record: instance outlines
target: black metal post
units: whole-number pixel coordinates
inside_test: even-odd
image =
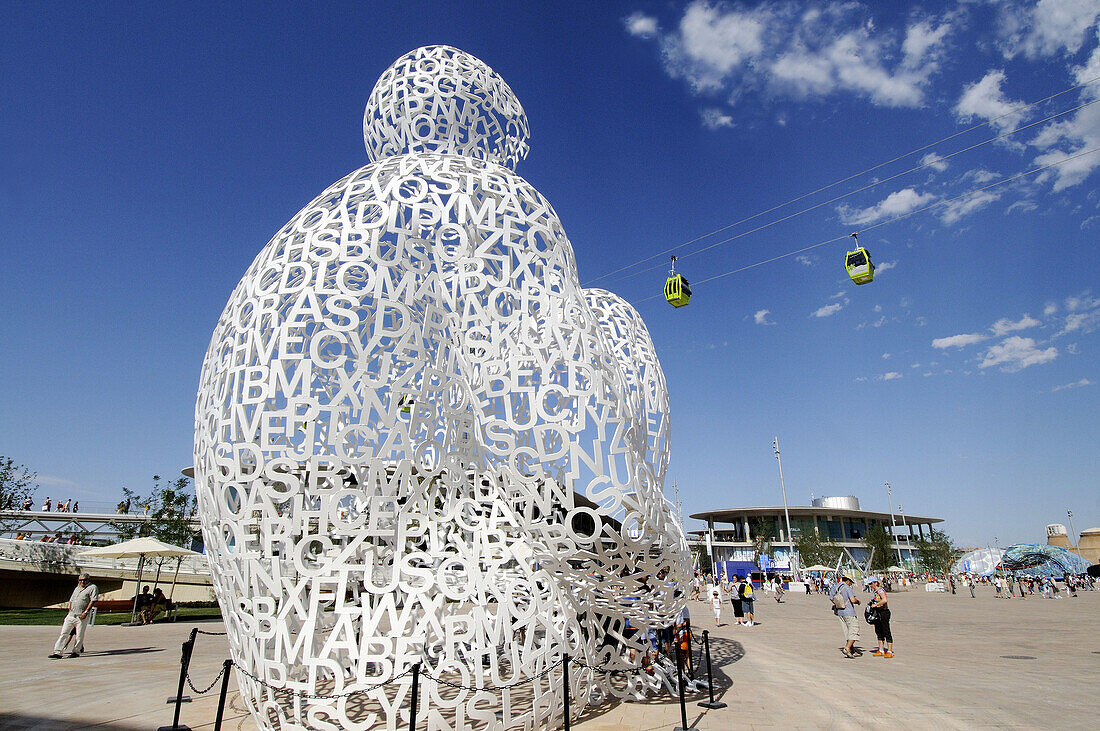
[[[704,630],[703,635],[706,662],[707,666],[707,677],[709,693],[709,701],[703,701],[699,703],[699,706],[710,709],[718,709],[727,707],[726,703],[714,700],[713,680],[709,644],[709,630]]]
[[[182,644],[181,663],[181,668],[176,697],[167,698],[167,703],[175,703],[173,725],[158,728],[158,731],[191,731],[185,724],[181,726],[179,722],[182,702],[190,702],[190,697],[183,696],[183,691],[198,630],[197,628],[193,628],[188,639]]]
[[[679,689],[679,700],[682,722],[682,726],[676,728],[675,731],[690,731],[687,721],[685,699],[685,682],[683,664],[683,654],[679,642],[676,642],[677,677]]]
[[[217,712],[214,727],[214,731],[221,731],[221,729],[231,670],[233,665],[233,660],[227,658],[223,663],[223,676]]]
[[[692,635],[690,618],[686,618],[685,623],[686,635],[688,648],[686,657],[687,661],[689,676],[693,681],[695,677],[695,666],[692,645]]]
[[[569,670],[570,656],[563,653],[562,657],[564,700],[564,710],[563,715],[564,731],[570,731],[570,711],[569,688]]]
[[[410,731],[415,731],[417,713],[418,695],[419,675],[422,663],[418,662],[413,666],[412,673],[411,702],[409,727]]]

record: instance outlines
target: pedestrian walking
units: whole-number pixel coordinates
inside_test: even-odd
[[[777,603],[781,603],[785,592],[782,585],[782,580],[778,578],[775,581],[775,599]]]
[[[855,643],[859,638],[859,626],[855,608],[860,602],[852,589],[852,578],[845,574],[840,577],[831,596],[833,611],[839,619],[844,633],[845,645],[840,648],[845,658],[854,658]]]
[[[47,496],[44,501],[41,510],[47,512],[51,511],[52,505],[51,498]]]
[[[720,593],[718,588],[714,588],[711,601],[715,622],[718,627],[722,626],[721,619],[721,600]]]
[[[732,576],[733,584],[730,590],[731,602],[733,606],[735,620],[737,625],[743,625],[744,621],[743,602],[741,598],[739,590],[740,582],[740,577],[737,575]]]
[[[878,649],[871,655],[880,657],[893,658],[893,644],[890,623],[891,613],[888,604],[888,597],[878,577],[871,577],[866,581],[873,594],[868,606],[868,611],[872,615],[867,620],[874,626],[878,643]]]
[[[976,598],[975,591],[975,583],[973,577],[968,575],[966,579],[967,584],[970,592],[971,598]]]
[[[93,604],[98,597],[98,588],[91,580],[90,575],[85,572],[79,575],[77,585],[72,594],[69,601],[69,610],[62,625],[62,629],[54,648],[54,652],[48,656],[53,659],[58,659],[62,657],[72,636],[69,658],[76,658],[84,651],[84,638],[90,619]]]
[[[738,591],[742,605],[742,610],[746,618],[745,626],[750,627],[754,626],[754,591],[751,574],[746,576],[739,586]]]

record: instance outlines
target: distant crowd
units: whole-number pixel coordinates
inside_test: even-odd
[[[79,512],[79,502],[68,499],[63,502],[59,500],[56,504],[56,510],[51,498],[47,496],[42,504],[40,510],[46,512],[68,512],[75,513]],[[24,500],[21,506],[22,510],[27,511],[32,510],[34,502],[32,498],[28,495]]]

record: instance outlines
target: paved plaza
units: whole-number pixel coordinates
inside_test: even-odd
[[[918,592],[890,594],[897,656],[890,660],[866,655],[849,661],[839,654],[840,629],[823,596],[788,595],[782,606],[761,595],[757,603],[759,627],[714,626],[708,606],[696,601],[689,604],[698,630],[710,629],[720,698],[729,708],[704,712],[692,698],[688,706],[688,724],[695,729],[892,727],[897,728],[960,728],[989,727],[1096,728],[1098,712],[1094,694],[1100,678],[1100,591],[1062,600],[996,600],[986,588],[975,598]],[[221,623],[191,624],[182,622],[145,627],[94,627],[89,630],[85,657],[53,661],[47,658],[58,627],[0,626],[0,729],[61,729],[146,730],[171,723],[171,710],[164,700],[175,692],[181,645],[192,626],[219,632]],[[670,729],[679,724],[679,708],[673,699],[598,709],[573,725],[583,731]],[[199,636],[191,672],[200,689],[214,679],[227,652],[224,637]],[[194,729],[212,728],[217,699],[213,692],[183,707],[182,721]],[[226,729],[253,729],[231,686]],[[861,647],[873,648],[873,628],[863,623]],[[733,619],[727,603],[722,619]]]

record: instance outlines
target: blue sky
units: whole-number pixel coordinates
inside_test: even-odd
[[[399,55],[422,44],[449,43],[477,55],[503,75],[525,107],[531,126],[531,154],[516,169],[552,201],[576,250],[582,282],[611,288],[636,304],[652,332],[669,381],[673,410],[673,478],[685,511],[781,501],[771,438],[779,436],[790,502],[807,503],[811,495],[857,494],[866,508],[886,510],[885,480],[908,513],[945,517],[947,530],[965,545],[1042,539],[1042,528],[1073,510],[1077,531],[1100,524],[1097,350],[1100,346],[1100,152],[967,196],[968,192],[1100,146],[1100,103],[1041,123],[1042,119],[1100,98],[1100,82],[1082,87],[682,248],[679,270],[696,282],[858,231],[880,267],[874,284],[856,288],[843,273],[843,240],[698,285],[690,308],[674,310],[659,299],[668,249],[1098,76],[1098,0],[896,3],[675,3],[642,1],[573,5],[359,3],[272,9],[260,4],[191,3],[170,8],[54,3],[9,6],[0,58],[0,219],[3,223],[0,316],[0,451],[38,472],[44,494],[88,501],[117,501],[122,486],[146,490],[154,473],[173,474],[189,463],[198,372],[212,329],[235,283],[271,234],[327,185],[366,162],[361,133],[362,108],[377,76]],[[653,271],[603,275],[655,254]],[[1003,139],[943,160],[937,159],[1004,133]],[[771,224],[690,257],[698,248]]]

